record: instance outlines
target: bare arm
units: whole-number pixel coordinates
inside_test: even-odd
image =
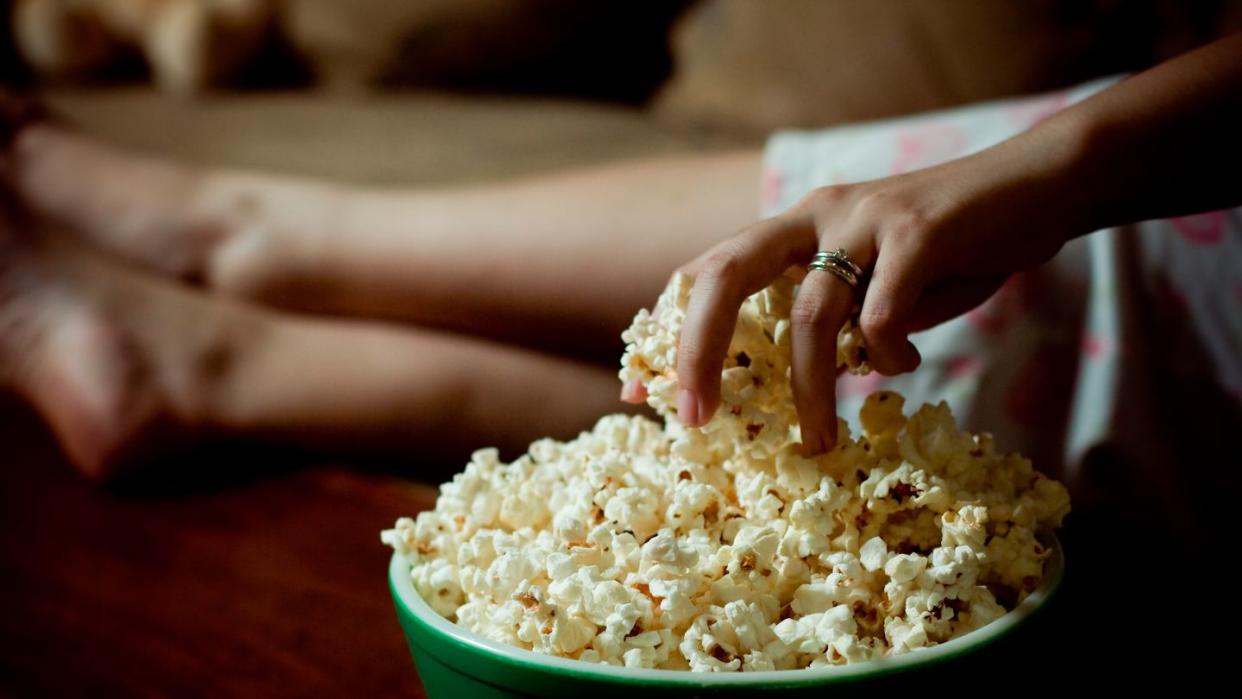
[[[1242,162],[1242,34],[1237,34],[1182,56],[1122,82],[1047,121],[1048,130],[1067,128],[1080,131],[1083,150],[1067,180],[1074,185],[1065,189],[1082,193],[1084,208],[1096,213],[1087,223],[1088,230],[1148,219],[1173,216],[1242,204],[1242,181],[1222,174],[1237,171]]]
[[[1233,36],[1135,76],[1009,140],[971,156],[920,171],[868,182],[817,189],[784,213],[751,226],[703,254],[687,268],[697,276],[679,346],[680,410],[685,422],[693,427],[709,421],[719,405],[720,370],[741,301],[793,265],[805,265],[816,251],[841,248],[870,274],[859,317],[873,368],[887,375],[913,370],[921,359],[907,335],[965,312],[987,298],[1011,274],[1049,260],[1068,239],[1102,227],[1242,203],[1242,181],[1221,175],[1242,160],[1242,36]],[[792,310],[792,381],[806,452],[817,453],[835,445],[835,338],[855,302],[854,290],[829,273],[810,273],[800,288]]]

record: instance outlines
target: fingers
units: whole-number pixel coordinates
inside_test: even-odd
[[[709,258],[716,252],[717,248],[714,247],[707,250],[690,261],[679,267],[675,272],[675,274],[679,273],[686,274],[693,278],[697,277]]]
[[[882,374],[891,375],[913,370],[921,360],[918,351],[908,339],[910,318],[914,312],[925,283],[922,271],[925,267],[915,246],[891,244],[882,247],[860,312],[859,324],[868,352],[868,361],[874,369]]]
[[[813,223],[806,217],[782,216],[760,222],[717,246],[697,262],[697,273],[679,342],[677,368],[679,380],[678,415],[684,425],[696,427],[707,423],[720,405],[720,375],[742,301],[748,296],[762,289],[797,260],[809,258],[817,246]]]
[[[803,451],[808,456],[824,452],[836,445],[837,423],[835,396],[837,342],[838,333],[852,309],[855,290],[840,279],[827,271],[809,272],[799,289],[791,311],[791,383],[801,428]]]
[[[634,404],[641,404],[645,402],[648,396],[648,392],[644,384],[638,379],[631,379],[622,386],[620,398],[623,402]]]
[[[957,279],[941,283],[927,289],[919,300],[916,308],[907,323],[911,333],[927,329],[970,311],[991,297],[1007,278],[1000,275],[976,279]]]

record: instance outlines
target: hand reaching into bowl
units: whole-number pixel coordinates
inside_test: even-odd
[[[741,301],[783,273],[799,273],[818,251],[839,251],[864,273],[854,286],[847,275],[827,269],[806,273],[792,310],[792,384],[806,453],[820,453],[835,446],[836,430],[835,388],[837,331],[856,308],[872,368],[889,375],[913,370],[921,360],[908,335],[955,317],[984,301],[1012,274],[1048,261],[1067,240],[1097,229],[1155,217],[1179,215],[1242,203],[1242,187],[1215,174],[1242,157],[1242,45],[1242,36],[1233,36],[1133,77],[1046,120],[1021,135],[973,155],[924,170],[866,182],[815,189],[783,214],[758,222],[712,248],[681,269],[696,277],[678,351],[678,415],[687,426],[700,426],[711,420],[720,403],[720,373]],[[622,397],[641,402],[641,391],[627,385]]]

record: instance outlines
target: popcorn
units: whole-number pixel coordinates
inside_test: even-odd
[[[990,436],[959,431],[945,404],[923,406],[907,416],[900,395],[877,391],[860,408],[861,435],[839,422],[839,445],[827,454],[807,459],[798,452],[799,430],[789,382],[789,313],[794,287],[783,279],[745,301],[722,373],[722,408],[712,422],[700,429],[685,428],[676,416],[676,345],[692,288],[688,277],[675,276],[652,311],[641,311],[628,331],[620,378],[641,380],[664,425],[643,417],[610,415],[572,441],[539,440],[519,459],[504,465],[494,449],[477,450],[463,471],[442,487],[434,510],[398,520],[380,539],[411,561],[411,583],[437,613],[488,638],[542,653],[625,667],[683,669],[705,672],[793,669],[861,662],[942,643],[997,619],[1039,584],[1048,554],[1035,532],[1058,527],[1070,506],[1064,486],[1040,474],[1020,455],[998,453]],[[838,365],[851,372],[867,371],[860,334],[851,323],[838,335]]]
[[[892,581],[899,583],[911,581],[925,569],[927,562],[925,557],[914,554],[900,554],[893,557],[885,564],[884,571]]]

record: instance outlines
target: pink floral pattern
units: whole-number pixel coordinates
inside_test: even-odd
[[[966,314],[968,321],[981,332],[990,335],[998,335],[1005,331],[1008,326],[1019,320],[1026,314],[1029,304],[1025,287],[1025,275],[1018,274],[1013,276],[1003,284],[991,298]]]
[[[1113,342],[1110,338],[1097,334],[1087,333],[1082,337],[1081,347],[1083,355],[1090,359],[1099,359],[1111,352]]]
[[[896,175],[927,167],[933,166],[962,155],[968,142],[965,134],[960,127],[951,124],[933,122],[912,127],[895,135],[895,141],[897,153],[890,167],[890,173]]]
[[[883,388],[887,378],[875,372],[864,375],[844,375],[838,382],[838,392],[842,397],[853,398],[862,398],[877,390]]]
[[[765,209],[773,206],[780,200],[784,187],[784,177],[780,171],[774,168],[769,167],[764,169],[761,178],[761,204]]]
[[[983,368],[983,362],[977,355],[971,354],[960,354],[948,358],[944,362],[943,369],[946,375],[952,379],[957,379],[970,378],[979,375]]]
[[[1211,246],[1219,244],[1224,238],[1226,223],[1224,211],[1212,211],[1200,214],[1171,218],[1169,222],[1182,238],[1196,245]]]
[[[1022,100],[1006,108],[1005,113],[1010,122],[1022,130],[1029,128],[1066,107],[1069,103],[1070,96],[1069,91],[1065,90],[1030,100]]]

